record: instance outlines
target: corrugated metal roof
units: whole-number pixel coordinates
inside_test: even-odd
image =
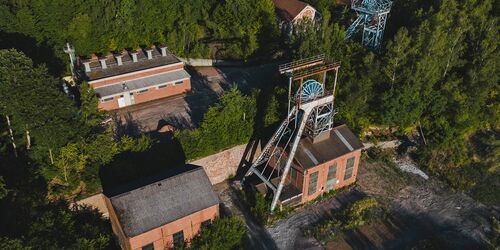
[[[184,69],[177,69],[179,70],[172,71],[134,80],[124,81],[113,85],[109,85],[95,88],[95,91],[98,96],[102,98],[104,97],[116,95],[123,92],[136,90],[149,87],[158,85],[164,83],[172,82],[191,77]],[[125,91],[124,86],[127,86]]]
[[[133,237],[194,213],[201,210],[215,205],[219,203],[219,199],[212,189],[212,186],[203,168],[198,166],[190,165],[186,165],[183,172],[148,185],[142,186],[127,192],[111,197],[110,200],[125,234],[129,237]]]

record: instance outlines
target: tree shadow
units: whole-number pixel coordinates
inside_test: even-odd
[[[270,138],[274,133],[280,123],[284,112],[281,112],[278,123],[270,125],[266,127],[264,119],[267,110],[272,99],[275,94],[275,86],[285,83],[284,79],[277,74],[277,68],[275,68],[275,75],[271,79],[271,84],[262,84],[256,85],[256,89],[260,90],[257,99],[257,110],[253,127],[253,133],[246,146],[241,160],[240,160],[235,177],[237,179],[241,179],[244,175],[256,157],[261,151]]]
[[[146,178],[157,175],[164,171],[184,165],[186,160],[184,152],[179,142],[173,137],[171,133],[165,133],[162,142],[153,143],[150,149],[143,152],[123,152],[114,157],[113,161],[109,164],[100,168],[99,174],[101,181],[104,194],[118,187],[142,178]]]
[[[190,128],[199,127],[204,115],[207,111],[209,107],[218,101],[220,96],[223,92],[216,92],[211,86],[211,82],[208,77],[202,74],[192,66],[186,66],[186,70],[190,74],[191,78],[191,91],[183,98],[187,104],[186,109],[191,118],[191,124]],[[165,120],[170,119],[164,117]]]
[[[58,54],[54,52],[54,48],[45,42],[38,43],[35,38],[18,33],[12,33],[0,31],[0,49],[6,49],[13,48],[17,50],[22,52],[32,59],[35,65],[44,64],[46,65],[50,74],[54,76],[59,76],[66,71],[66,67],[64,62],[56,55]],[[60,47],[61,51],[64,48]]]
[[[110,113],[115,126],[114,125],[115,130],[115,134],[119,136],[120,137],[123,135],[129,135],[135,137],[139,136],[141,133],[142,128],[141,127],[139,123],[135,121],[130,113],[127,113],[122,116],[119,115],[118,112],[114,112],[116,113]]]

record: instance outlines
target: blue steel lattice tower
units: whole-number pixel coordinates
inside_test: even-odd
[[[352,24],[346,31],[346,39],[352,39],[361,26],[363,26],[362,43],[365,46],[373,50],[377,51],[380,49],[387,19],[387,16],[390,11],[393,2],[389,0],[352,0],[351,7],[358,15],[357,19]]]

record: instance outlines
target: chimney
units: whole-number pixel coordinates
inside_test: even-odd
[[[102,69],[106,69],[107,67],[106,62],[106,58],[103,58],[99,59],[99,60],[101,64]]]
[[[167,48],[165,46],[161,46],[160,48],[162,56],[165,56],[163,57],[167,56]]]
[[[88,60],[87,62],[83,62],[85,68],[85,72],[91,72],[90,63]]]
[[[115,55],[116,60],[118,65],[119,66],[123,65],[122,59],[122,55],[120,53],[119,55]]]
[[[131,53],[133,63],[134,62],[138,62],[137,53],[136,51],[132,52]]]
[[[149,50],[146,50],[148,60],[151,60],[152,58],[152,51],[154,50],[151,49],[147,49]]]

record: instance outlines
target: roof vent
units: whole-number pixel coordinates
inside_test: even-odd
[[[122,55],[120,53],[119,55],[115,55],[116,60],[118,65],[120,66],[123,65],[122,59]]]
[[[117,54],[119,55],[115,55],[116,60],[116,64],[118,64],[118,66],[123,65],[122,56],[121,54]]]
[[[138,52],[131,52],[132,60],[134,62],[138,62],[137,53]]]
[[[152,54],[153,50],[151,49],[147,49],[149,50],[146,50],[148,60],[151,60],[152,58]]]
[[[88,60],[87,62],[83,62],[85,68],[85,72],[91,72],[90,63]]]
[[[161,54],[163,57],[167,56],[167,48],[165,46],[161,46],[160,49],[161,50]]]
[[[128,90],[128,86],[124,83],[122,83],[122,89],[124,90]]]
[[[106,58],[103,58],[99,59],[99,60],[101,64],[102,69],[106,69],[107,67],[106,62]]]

